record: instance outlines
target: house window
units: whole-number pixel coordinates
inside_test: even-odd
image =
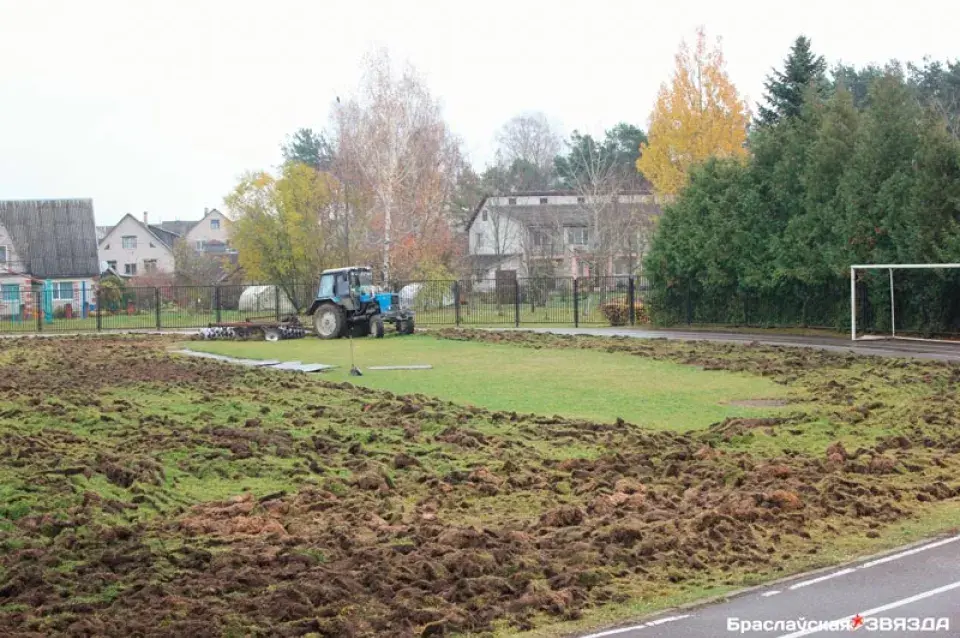
[[[482,215],[482,221],[486,222],[487,220],[488,222],[488,212],[487,210],[483,210]]]
[[[206,241],[204,240],[197,240],[196,243],[196,250],[201,251],[205,249],[206,245]]]
[[[567,239],[569,244],[576,245],[586,245],[588,242],[588,229],[584,227],[577,228],[567,228]]]
[[[109,261],[107,261],[107,265],[109,269],[111,269],[115,271],[117,270],[117,261],[113,260]]]
[[[19,284],[2,284],[2,300],[6,303],[19,303],[20,299],[20,288]]]
[[[137,249],[137,236],[122,236],[122,248],[128,250]]]
[[[0,246],[0,263],[4,263],[3,264],[7,263],[7,247],[5,246]]]
[[[211,230],[219,230],[220,228],[220,220],[218,219],[211,219],[210,222],[210,226]]]
[[[551,243],[549,234],[543,231],[533,231],[532,235],[533,243],[536,246],[540,247],[547,246]]]
[[[136,263],[128,263],[124,265],[124,274],[127,275],[132,276],[136,275],[137,271],[137,267]]]
[[[55,282],[53,286],[53,294],[55,300],[74,300],[74,282],[66,281],[61,282]]]
[[[482,250],[484,247],[485,238],[484,234],[481,232],[475,234],[475,246],[476,250]]]
[[[539,199],[539,203],[542,205],[546,205],[548,202],[548,198],[544,197],[542,197]]]
[[[157,271],[157,259],[145,259],[144,262],[144,271],[147,273],[153,273]]]
[[[511,205],[516,205],[517,203],[517,198],[513,197],[509,198],[508,199],[508,204]]]

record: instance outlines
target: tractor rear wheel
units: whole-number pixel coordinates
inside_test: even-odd
[[[331,339],[338,338],[343,331],[345,320],[343,312],[340,308],[330,302],[319,307],[314,314],[313,318],[315,331],[318,337],[322,339]]]

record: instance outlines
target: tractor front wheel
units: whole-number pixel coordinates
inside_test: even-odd
[[[402,335],[409,335],[414,333],[414,321],[412,318],[398,320],[396,324],[397,332]]]
[[[315,331],[318,337],[322,339],[332,339],[337,338],[341,335],[344,326],[345,320],[342,310],[333,304],[328,304],[323,305],[315,311],[313,318]]]

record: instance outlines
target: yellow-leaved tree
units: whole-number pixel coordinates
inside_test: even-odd
[[[719,40],[714,47],[709,47],[704,29],[697,30],[696,46],[692,52],[684,41],[676,57],[676,66],[670,83],[661,85],[656,105],[650,117],[648,136],[649,142],[641,145],[641,155],[637,162],[637,169],[647,177],[660,195],[674,195],[685,185],[689,167],[710,157],[746,157],[745,143],[750,115],[748,107],[727,75]]]
[[[289,162],[283,166],[279,179],[265,172],[248,173],[225,199],[225,203],[236,219],[231,229],[231,239],[239,254],[239,260],[249,279],[277,284],[298,310],[311,300],[320,272],[326,268],[350,265],[343,263],[343,248],[332,227],[336,219],[336,209],[341,203],[333,196],[338,183],[332,176],[301,163]]]

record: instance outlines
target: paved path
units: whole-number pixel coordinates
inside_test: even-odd
[[[717,638],[725,636],[748,636],[786,638],[800,638],[804,636],[851,636],[850,622],[858,615],[864,623],[859,630],[863,635],[912,636],[960,636],[960,535],[933,540],[893,553],[837,568],[754,589],[721,603],[668,612],[625,627],[585,634],[580,638]],[[842,629],[820,631],[819,622],[838,621],[834,626]],[[887,623],[892,629],[900,618],[907,630],[881,631]],[[911,619],[917,618],[917,631],[911,631]],[[939,623],[940,631],[918,631],[925,628],[936,629]],[[744,621],[750,622],[748,631],[742,630]],[[753,625],[756,620],[764,625]]]
[[[622,328],[522,328],[498,328],[494,330],[514,330],[563,334],[579,334],[597,336],[622,336],[645,339],[697,340],[738,343],[757,343],[767,345],[816,348],[829,351],[848,352],[864,355],[899,357],[912,357],[948,361],[960,361],[960,342],[937,342],[913,340],[872,339],[853,341],[838,337],[781,335],[775,334],[664,330],[653,330]]]

